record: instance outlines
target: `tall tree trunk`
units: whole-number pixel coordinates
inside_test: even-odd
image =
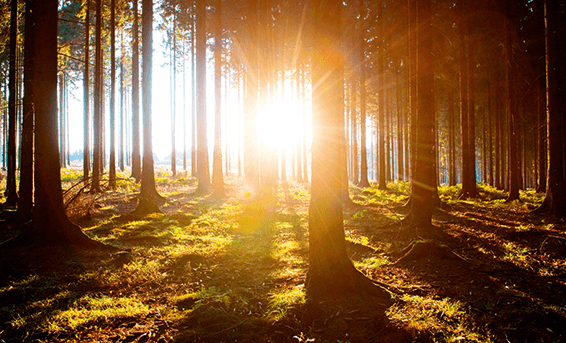
[[[397,61],[395,74],[396,82],[396,98],[397,130],[397,180],[404,180],[404,166],[403,145],[404,137],[403,130],[403,118],[401,104],[401,91],[402,87],[399,76],[401,65],[401,57]]]
[[[116,150],[115,146],[116,138],[115,99],[116,87],[116,66],[115,55],[116,45],[115,32],[116,28],[115,21],[115,0],[111,0],[111,5],[110,12],[111,16],[110,21],[110,37],[111,41],[110,54],[111,63],[110,68],[110,119],[110,147],[109,170],[109,189],[116,189]]]
[[[379,296],[383,302],[390,302],[390,293],[375,286],[372,281],[356,270],[346,254],[342,208],[339,195],[342,185],[341,167],[343,154],[340,150],[345,148],[343,104],[343,73],[344,57],[336,52],[340,50],[341,33],[340,16],[342,1],[316,1],[313,10],[313,23],[319,32],[326,34],[314,36],[313,76],[312,85],[320,85],[313,88],[313,130],[312,163],[313,173],[309,214],[309,269],[306,281],[307,293],[313,297],[328,297],[338,294],[369,292]]]
[[[85,38],[84,63],[83,86],[83,133],[84,137],[83,144],[83,180],[87,180],[89,178],[90,170],[90,128],[91,130],[90,121],[90,73],[89,75],[90,67],[90,0],[85,0]]]
[[[173,177],[177,176],[176,175],[176,135],[176,95],[177,91],[176,78],[176,70],[177,58],[176,54],[177,48],[177,38],[176,40],[177,31],[176,22],[177,20],[175,12],[172,19],[173,23],[172,35],[173,43],[171,54],[172,72],[172,87],[171,94],[172,98],[171,119],[171,142],[172,146],[171,151],[171,169]]]
[[[547,177],[546,173],[547,167],[547,136],[546,138],[547,131],[546,120],[545,116],[546,112],[545,100],[542,95],[539,86],[537,93],[537,132],[538,144],[537,144],[539,160],[538,163],[538,173],[537,192],[544,192],[547,187],[546,181]]]
[[[18,68],[17,63],[17,44],[18,22],[18,0],[12,0],[10,14],[10,31],[9,54],[9,82],[8,119],[8,123],[7,170],[7,180],[5,194],[6,197],[5,206],[13,206],[17,204],[18,200],[16,181],[17,165],[16,167],[17,151],[16,145],[17,125],[17,86],[18,82],[17,73]]]
[[[96,193],[101,192],[100,179],[101,169],[104,163],[101,161],[102,155],[102,149],[103,143],[102,138],[103,122],[102,118],[103,104],[103,80],[102,75],[103,71],[102,38],[102,0],[96,0],[96,18],[95,51],[95,73],[94,96],[94,119],[93,117],[94,131],[93,158],[93,176],[91,188],[91,192]]]
[[[519,199],[519,179],[520,167],[518,147],[518,117],[517,94],[517,74],[512,45],[512,33],[507,18],[505,18],[505,36],[506,62],[506,71],[507,75],[506,79],[507,87],[507,111],[508,133],[508,176],[509,194],[506,200],[508,202]]]
[[[153,52],[152,48],[153,16],[153,0],[142,0],[142,109],[143,131],[143,161],[140,191],[138,205],[133,213],[136,215],[142,215],[159,212],[161,212],[157,204],[157,199],[161,197],[157,192],[155,184],[152,138],[152,74]]]
[[[449,145],[448,149],[449,153],[449,161],[448,182],[451,187],[457,184],[456,169],[456,147],[455,130],[456,122],[455,124],[454,101],[454,97],[453,88],[449,85],[448,96],[448,125]]]
[[[41,1],[27,1],[26,6],[32,6],[31,11],[42,14],[35,16],[34,34],[36,56],[43,57],[34,61],[34,82],[33,86],[35,115],[35,159],[34,190],[35,204],[33,212],[33,225],[22,234],[24,242],[43,246],[72,244],[93,247],[99,247],[100,243],[94,242],[83,233],[80,228],[69,221],[64,211],[61,183],[60,163],[58,147],[57,112],[57,103],[52,100],[57,98],[57,36],[58,0],[43,0]]]
[[[34,120],[33,75],[34,62],[35,58],[34,28],[35,14],[33,10],[35,7],[35,0],[27,0],[25,10],[25,19],[24,66],[24,87],[23,110],[20,163],[20,191],[17,208],[19,220],[25,222],[32,218],[33,196],[33,154],[34,132]]]
[[[370,185],[368,178],[367,150],[366,121],[366,72],[365,49],[365,25],[363,17],[364,9],[364,1],[360,0],[359,4],[360,22],[359,45],[360,53],[360,133],[360,178],[359,183],[361,187],[369,187]]]
[[[120,59],[119,63],[120,71],[120,124],[119,147],[119,167],[122,172],[125,170],[124,158],[124,154],[125,146],[124,148],[125,122],[125,115],[124,111],[125,109],[124,105],[125,99],[125,86],[124,81],[125,77],[125,70],[124,59],[125,51],[123,41],[123,25],[120,29],[121,46],[120,49]]]
[[[197,82],[196,69],[196,31],[195,27],[196,23],[195,4],[195,0],[192,0],[192,18],[193,28],[191,36],[191,66],[192,94],[191,117],[191,141],[192,139],[191,147],[191,174],[193,177],[197,177],[197,156],[196,149],[197,145],[196,134],[196,117],[197,105],[196,98],[197,94],[196,89]]]
[[[378,4],[379,35],[378,44],[379,42],[378,59],[379,88],[378,91],[379,117],[378,150],[379,158],[379,176],[378,189],[382,190],[386,190],[386,177],[385,154],[385,84],[384,79],[385,75],[384,62],[384,57],[385,51],[384,46],[385,42],[383,30],[383,26],[385,25],[383,15],[383,4],[380,0]]]
[[[132,48],[132,123],[131,131],[132,135],[132,177],[138,181],[141,179],[141,166],[140,143],[140,112],[139,108],[140,104],[139,93],[139,19],[138,0],[133,0]]]
[[[546,71],[547,120],[547,138],[548,160],[546,196],[542,204],[536,211],[549,213],[560,218],[564,218],[566,214],[566,187],[564,178],[563,151],[563,147],[561,135],[564,109],[560,97],[560,88],[564,85],[564,80],[560,78],[561,59],[559,47],[559,38],[558,33],[559,19],[558,15],[559,11],[556,1],[545,0],[544,4],[545,12]]]
[[[224,195],[224,183],[222,171],[222,149],[221,140],[222,136],[221,121],[222,81],[222,17],[221,13],[222,9],[221,4],[221,0],[216,0],[215,7],[215,41],[214,52],[215,74],[215,121],[213,167],[212,184],[215,195]]]
[[[196,88],[197,96],[197,168],[198,192],[207,192],[210,187],[210,176],[208,152],[207,133],[206,98],[206,7],[204,1],[196,1],[196,40],[197,84]]]
[[[491,84],[488,79],[487,89],[488,105],[488,143],[487,147],[489,156],[488,157],[489,161],[488,166],[489,175],[488,180],[489,185],[494,186],[493,151],[493,127],[492,122],[493,114],[492,110],[491,91]]]
[[[437,182],[435,164],[430,162],[435,160],[435,121],[434,80],[433,76],[434,64],[432,57],[432,47],[433,41],[431,19],[431,0],[422,0],[417,2],[418,31],[417,40],[417,71],[418,93],[418,126],[415,165],[411,187],[412,208],[406,220],[411,224],[419,228],[432,226],[432,213],[437,199]]]

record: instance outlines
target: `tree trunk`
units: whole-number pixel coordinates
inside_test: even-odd
[[[171,70],[171,166],[172,176],[174,177],[177,175],[176,170],[176,128],[175,130],[176,122],[176,95],[177,91],[176,76],[176,70],[177,58],[176,54],[177,46],[176,33],[177,35],[176,20],[176,15],[174,12],[172,20],[173,24],[171,33],[173,42],[172,46],[172,50],[170,54]]]
[[[412,190],[411,194],[412,208],[407,218],[410,224],[417,227],[430,227],[434,207],[437,202],[437,184],[435,164],[430,162],[435,160],[435,142],[434,127],[435,123],[434,82],[433,74],[434,66],[432,58],[432,46],[433,42],[431,20],[431,0],[422,0],[417,3],[418,26],[417,49],[418,125],[415,165],[412,181]]]
[[[383,15],[383,4],[380,0],[378,4],[379,35],[378,44],[379,42],[378,59],[379,86],[378,93],[379,119],[378,147],[379,161],[379,176],[378,189],[382,190],[386,190],[386,177],[385,154],[385,93],[385,84],[384,79],[385,75],[384,62],[384,57],[385,51],[384,46],[385,42],[383,30],[383,26],[385,25]]]
[[[141,178],[141,167],[140,144],[140,119],[139,108],[140,104],[139,93],[139,19],[138,0],[133,0],[132,48],[132,123],[131,131],[132,135],[132,177],[138,182]]]
[[[206,7],[204,1],[196,1],[196,42],[197,84],[196,88],[197,96],[197,167],[198,192],[206,192],[210,187],[210,176],[208,152],[207,133],[206,98]]]
[[[142,109],[143,131],[143,161],[140,191],[138,198],[138,205],[133,214],[141,216],[152,213],[161,212],[157,204],[157,199],[161,197],[157,192],[155,184],[154,171],[154,166],[152,142],[152,60],[153,53],[152,46],[153,16],[153,0],[142,0]]]
[[[16,167],[17,151],[16,143],[17,127],[17,86],[18,82],[17,73],[18,68],[17,63],[17,45],[18,23],[18,0],[12,0],[10,12],[10,31],[9,54],[9,80],[8,123],[7,170],[7,177],[5,195],[6,197],[5,206],[16,206],[18,199],[16,181],[17,165]]]
[[[537,131],[538,145],[537,143],[539,161],[538,162],[538,169],[537,192],[544,192],[547,187],[546,181],[547,177],[546,173],[547,167],[547,131],[546,120],[545,116],[546,112],[545,100],[541,94],[540,88],[536,88],[539,89],[537,96]]]
[[[33,223],[29,231],[25,231],[22,235],[24,242],[43,246],[71,244],[93,247],[98,247],[102,244],[93,241],[81,231],[79,227],[69,221],[64,211],[60,172],[60,162],[58,149],[57,104],[55,100],[57,96],[57,36],[58,0],[44,0],[36,2],[30,1],[25,2],[27,6],[36,6],[29,9],[42,15],[36,15],[34,28],[35,54],[43,58],[34,60],[34,79],[33,90],[36,119],[35,132],[35,205],[33,213]]]
[[[109,170],[109,189],[116,189],[116,147],[115,149],[116,135],[115,102],[116,74],[115,51],[116,47],[115,32],[116,28],[115,21],[115,0],[111,0],[111,7],[110,12],[111,16],[110,21],[110,37],[111,41],[110,54],[111,63],[110,68],[110,119],[110,147]]]
[[[313,23],[319,32],[326,34],[314,36],[313,76],[312,85],[322,85],[313,89],[313,116],[312,175],[311,200],[309,210],[309,269],[306,282],[307,293],[313,297],[329,297],[366,291],[378,296],[384,301],[390,301],[390,293],[375,286],[372,281],[355,269],[346,252],[343,224],[343,217],[339,194],[342,187],[341,165],[345,139],[343,135],[344,130],[343,101],[343,73],[344,57],[339,53],[341,36],[340,13],[341,1],[317,1],[313,10]]]
[[[215,112],[214,143],[213,166],[212,184],[215,195],[224,195],[224,183],[222,171],[222,147],[221,143],[222,135],[221,121],[222,69],[222,27],[221,0],[216,0],[215,7],[215,41],[214,52],[215,74]]]
[[[90,0],[85,0],[85,38],[84,63],[83,86],[83,132],[84,136],[83,145],[83,180],[88,180],[90,172],[90,128],[91,130],[90,121],[90,76],[89,72],[90,68]]]
[[[366,72],[365,49],[365,26],[363,18],[364,4],[363,0],[360,0],[359,6],[360,18],[360,35],[359,39],[360,59],[360,130],[360,178],[359,183],[361,187],[369,187],[370,185],[368,178],[367,150],[366,121]]]
[[[33,163],[34,121],[33,74],[35,52],[34,47],[34,29],[35,13],[31,11],[35,8],[35,0],[27,0],[25,10],[25,18],[24,69],[24,88],[23,111],[20,163],[20,195],[18,201],[18,218],[21,222],[25,222],[32,218],[33,196]]]
[[[120,29],[121,47],[119,66],[120,68],[120,124],[119,147],[119,167],[122,172],[125,170],[124,159],[124,154],[125,146],[124,148],[125,122],[124,104],[125,92],[125,86],[124,82],[125,70],[124,59],[125,51],[123,43],[123,25]]]
[[[520,167],[518,147],[518,125],[517,86],[517,71],[513,53],[511,28],[509,26],[508,19],[505,18],[505,45],[507,62],[506,67],[507,76],[506,80],[507,84],[507,111],[508,133],[508,176],[509,194],[506,200],[508,202],[515,200],[519,200],[519,179]]]
[[[102,76],[103,70],[102,39],[102,0],[96,0],[96,12],[95,57],[95,73],[94,96],[94,116],[93,120],[94,128],[93,159],[93,175],[91,188],[91,192],[96,193],[101,192],[100,181],[101,168],[103,164],[101,160],[102,156],[102,149],[103,143],[102,138],[103,122],[102,118],[103,104],[103,80]]]
[[[535,211],[549,213],[560,218],[564,218],[566,214],[566,187],[564,177],[564,168],[562,159],[563,155],[562,134],[562,124],[564,109],[560,97],[560,90],[564,82],[560,77],[559,71],[561,60],[559,45],[558,27],[559,23],[558,16],[559,10],[556,1],[545,0],[545,16],[546,70],[547,120],[547,146],[548,162],[546,195],[542,205]]]
[[[454,96],[453,89],[451,86],[448,91],[448,112],[449,148],[448,146],[449,154],[449,163],[448,182],[451,187],[457,184],[456,165],[456,147],[455,130],[456,122],[455,124],[454,101]]]

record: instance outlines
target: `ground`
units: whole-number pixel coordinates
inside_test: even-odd
[[[276,198],[260,199],[248,191],[239,178],[227,177],[227,195],[221,198],[194,194],[196,182],[189,177],[172,177],[164,173],[157,173],[158,191],[167,198],[160,206],[163,213],[141,218],[124,216],[135,208],[137,186],[128,180],[119,180],[119,189],[99,195],[77,194],[80,184],[67,193],[66,200],[75,199],[68,207],[69,216],[92,238],[120,248],[120,252],[84,251],[77,247],[4,247],[0,251],[0,342],[455,342],[560,342],[566,340],[566,240],[565,222],[528,213],[544,196],[530,191],[521,193],[523,202],[504,204],[505,193],[479,184],[481,199],[457,201],[458,187],[444,187],[439,190],[443,207],[434,213],[432,228],[410,228],[399,226],[404,214],[402,207],[408,196],[408,184],[402,182],[390,183],[387,190],[350,188],[355,206],[345,209],[345,230],[349,254],[358,269],[396,294],[394,306],[382,308],[368,296],[354,295],[339,299],[308,299],[303,287],[308,266],[308,185],[290,182],[286,188],[282,183]],[[2,223],[0,237],[3,241],[17,234],[20,228],[10,221]],[[66,170],[64,188],[68,189],[79,177]],[[0,216],[7,218],[12,213],[6,209]]]

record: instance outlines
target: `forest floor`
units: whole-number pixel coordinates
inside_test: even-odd
[[[393,306],[384,309],[370,297],[361,295],[322,301],[307,298],[303,287],[308,266],[308,213],[309,193],[307,185],[290,182],[287,187],[280,186],[277,198],[267,204],[253,198],[240,179],[228,179],[226,196],[195,195],[196,182],[190,178],[164,176],[157,176],[158,191],[167,198],[160,206],[163,213],[135,219],[123,216],[135,208],[136,185],[126,180],[120,181],[118,190],[96,195],[80,195],[68,209],[69,215],[92,238],[122,249],[118,253],[83,251],[74,247],[11,247],[4,245],[0,251],[0,342],[362,342],[566,342],[566,223],[528,212],[542,200],[542,193],[521,192],[522,201],[505,204],[505,193],[479,184],[481,198],[465,201],[456,199],[458,187],[439,188],[443,207],[434,213],[432,229],[401,227],[409,185],[403,182],[390,183],[387,190],[351,188],[351,196],[356,205],[345,209],[345,232],[349,254],[357,268],[373,279],[387,285],[396,294]],[[0,237],[3,242],[19,233],[20,229],[8,221],[0,225]],[[75,179],[70,171],[63,188],[69,188]],[[4,211],[0,216],[6,217],[12,212]]]

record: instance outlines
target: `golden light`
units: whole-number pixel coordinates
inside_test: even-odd
[[[257,126],[260,142],[274,148],[290,148],[297,140],[302,129],[301,122],[297,113],[297,108],[295,104],[288,102],[278,102],[265,107],[259,114],[257,121]]]

